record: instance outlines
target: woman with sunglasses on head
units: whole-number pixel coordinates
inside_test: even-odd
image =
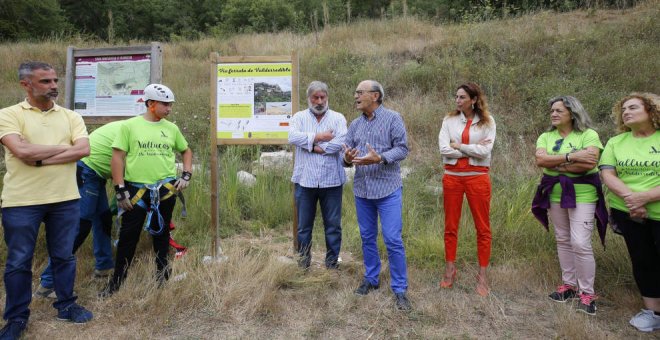
[[[603,245],[607,221],[607,214],[598,173],[597,164],[600,152],[603,148],[598,135],[591,127],[591,120],[582,105],[576,98],[569,96],[560,96],[549,100],[551,127],[537,139],[536,164],[543,169],[543,176],[532,205],[532,210],[537,219],[548,229],[548,214],[554,227],[559,261],[562,273],[562,284],[549,297],[554,301],[562,303],[573,299],[579,299],[576,309],[594,316],[596,311],[594,285],[596,267],[591,242],[592,231],[596,223]]]
[[[630,324],[639,330],[647,332],[660,329],[660,130],[660,96],[648,93],[633,93],[619,101],[613,108],[612,112],[621,133],[608,141],[599,164],[603,182],[609,189],[607,197],[611,210],[613,230],[623,235],[631,259],[634,278],[642,296],[645,308],[630,320]]]
[[[457,272],[455,264],[458,236],[458,227],[461,215],[463,196],[467,197],[477,233],[477,246],[479,269],[476,289],[477,295],[488,296],[489,290],[486,275],[486,270],[489,263],[491,248],[490,205],[492,191],[489,173],[491,154],[496,133],[495,121],[489,112],[484,94],[476,83],[464,83],[457,88],[455,98],[456,110],[449,112],[443,121],[439,137],[439,147],[444,164],[443,187],[443,204],[445,212],[445,229],[444,233],[445,253],[445,272],[440,283],[440,288],[452,288]]]

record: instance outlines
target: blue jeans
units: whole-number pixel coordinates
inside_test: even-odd
[[[105,185],[107,181],[99,175],[80,160],[77,164],[77,174],[79,186],[79,191],[81,198],[79,202],[80,206],[80,223],[79,232],[75,241],[73,252],[75,253],[86,239],[89,233],[91,223],[91,229],[93,236],[93,251],[96,262],[95,269],[100,270],[106,270],[114,267],[112,256],[112,252],[110,230],[112,226],[112,219],[109,207]],[[53,280],[52,263],[50,258],[48,264],[41,275],[41,286],[48,288],[53,288]]]
[[[380,219],[384,242],[387,250],[391,277],[391,288],[394,293],[406,292],[408,286],[406,258],[402,237],[402,189],[400,188],[391,194],[383,198],[377,199],[366,199],[355,196],[356,212],[362,242],[362,246],[365,269],[365,279],[374,285],[379,284],[379,277],[381,265],[377,244],[378,228],[378,216]]]
[[[342,237],[341,224],[342,186],[326,188],[309,188],[303,187],[296,183],[295,186],[295,197],[298,219],[298,232],[297,236],[298,242],[298,252],[301,257],[301,265],[305,267],[309,267],[311,260],[311,251],[312,233],[314,222],[316,215],[317,202],[319,201],[324,224],[326,248],[325,266],[329,268],[336,268],[340,250]]]
[[[57,299],[53,306],[59,310],[69,307],[77,298],[73,293],[76,270],[76,259],[72,251],[75,238],[78,232],[79,208],[78,199],[64,202],[27,206],[2,208],[2,223],[4,230],[4,237],[7,248],[7,258],[4,279],[6,294],[6,304],[3,316],[5,320],[27,321],[30,314],[29,306],[32,296],[32,262],[37,238],[42,220],[45,225],[47,246],[48,252],[53,264],[54,289],[57,295]]]

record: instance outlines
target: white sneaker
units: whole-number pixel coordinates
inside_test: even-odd
[[[654,312],[650,310],[642,309],[642,311],[633,317],[629,322],[632,326],[636,327],[639,331],[646,332],[650,332],[654,330],[660,329],[660,316],[654,314]]]
[[[53,288],[47,288],[41,285],[39,285],[38,289],[34,292],[34,296],[42,298],[54,299],[58,299],[57,298],[56,294]]]
[[[110,276],[113,273],[114,269],[115,268],[110,268],[112,269],[108,269],[102,270],[94,269],[94,273],[93,274],[94,278],[106,278]]]

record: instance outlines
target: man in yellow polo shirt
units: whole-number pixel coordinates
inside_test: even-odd
[[[18,71],[20,85],[26,92],[27,98],[23,102],[0,110],[0,142],[4,145],[6,170],[2,192],[2,223],[7,251],[4,279],[6,295],[6,303],[3,318],[8,322],[0,332],[0,339],[17,339],[25,329],[30,313],[29,306],[32,295],[32,262],[36,242],[41,222],[45,223],[47,248],[53,265],[55,290],[58,298],[53,305],[58,311],[57,318],[81,324],[92,319],[92,313],[77,304],[73,289],[76,271],[76,260],[72,252],[73,244],[78,231],[79,213],[78,193],[76,179],[76,161],[89,154],[88,133],[80,115],[55,104],[58,93],[58,80],[55,70],[48,64],[40,62],[27,62],[20,65]]]

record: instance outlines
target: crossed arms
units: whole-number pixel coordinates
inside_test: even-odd
[[[87,137],[75,139],[72,145],[53,145],[33,144],[28,141],[19,134],[12,133],[4,136],[0,140],[1,143],[6,146],[13,155],[28,165],[35,166],[37,161],[41,161],[41,165],[50,165],[74,162],[84,157],[89,155],[90,150],[89,145],[89,141]]]

